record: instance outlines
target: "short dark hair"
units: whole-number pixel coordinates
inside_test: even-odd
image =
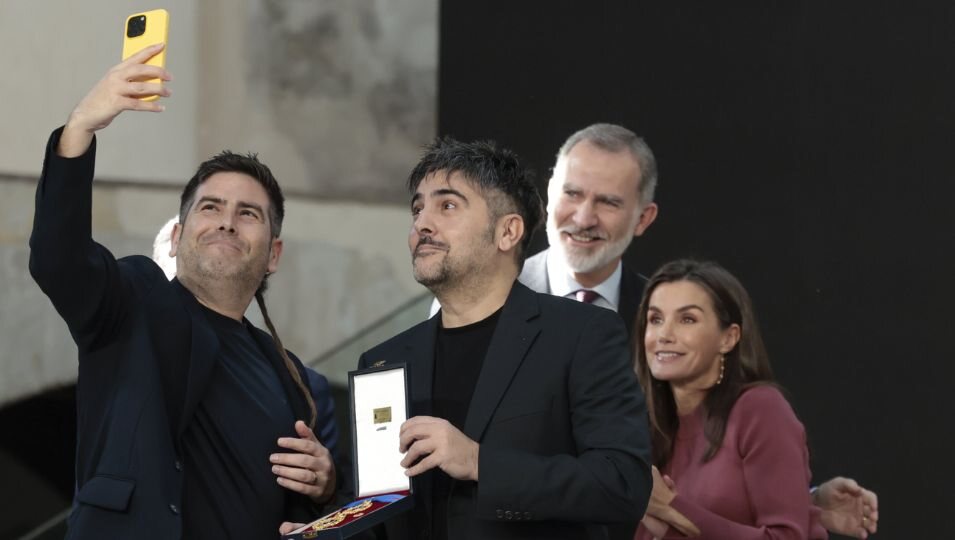
[[[637,317],[634,339],[636,352],[636,370],[647,400],[651,425],[651,443],[654,465],[662,468],[670,459],[679,423],[672,389],[668,383],[654,379],[650,373],[644,338],[648,322],[649,301],[653,292],[660,284],[682,281],[694,282],[705,291],[710,298],[721,328],[725,329],[736,323],[740,328],[740,339],[734,348],[724,355],[724,369],[721,383],[711,388],[702,402],[706,416],[704,431],[709,446],[703,457],[705,461],[710,460],[721,447],[730,412],[740,394],[751,386],[765,384],[776,386],[766,350],[757,324],[751,299],[744,287],[730,272],[715,262],[681,259],[666,263],[655,272],[646,285]]]
[[[225,150],[200,164],[197,171],[184,188],[180,198],[179,223],[184,223],[187,215],[194,201],[197,188],[214,174],[222,172],[235,172],[245,174],[253,178],[263,187],[267,194],[270,202],[268,215],[272,237],[276,238],[280,236],[284,214],[284,196],[276,180],[268,166],[261,162],[255,153],[240,154]]]
[[[430,174],[444,170],[448,175],[459,171],[487,200],[492,223],[505,214],[514,213],[519,214],[524,223],[525,231],[516,253],[518,265],[522,265],[529,245],[534,234],[542,222],[544,211],[542,199],[533,181],[532,173],[522,166],[517,155],[508,149],[502,148],[493,141],[460,142],[450,137],[439,137],[426,147],[424,155],[408,177],[408,190],[413,195],[424,178]]]
[[[198,187],[214,174],[222,172],[233,172],[245,174],[256,180],[266,192],[270,201],[268,213],[271,235],[274,239],[280,236],[284,215],[284,196],[278,183],[268,166],[261,162],[255,153],[239,154],[225,150],[200,164],[197,171],[184,188],[180,198],[179,222],[183,225],[194,200]],[[308,385],[285,349],[270,317],[264,301],[264,293],[267,287],[268,274],[266,274],[254,295],[264,320],[270,332],[277,350],[284,362],[285,366],[303,397],[309,410],[308,426],[314,429],[317,418],[317,409]]]

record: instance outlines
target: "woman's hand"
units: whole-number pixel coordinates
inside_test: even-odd
[[[652,519],[663,522],[675,528],[688,537],[698,536],[701,531],[687,518],[669,505],[676,496],[675,485],[671,478],[661,475],[658,469],[652,466],[653,484],[651,496],[646,515],[651,518],[650,524],[644,524],[652,534],[657,535],[650,527],[658,528]]]
[[[664,537],[669,529],[669,524],[657,518],[645,514],[641,521],[641,523],[644,527],[656,540]]]

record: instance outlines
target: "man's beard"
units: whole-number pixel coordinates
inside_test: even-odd
[[[433,292],[437,290],[443,290],[444,286],[447,284],[452,273],[451,263],[448,259],[448,254],[445,252],[445,257],[436,268],[427,273],[416,265],[413,266],[413,274],[416,281]],[[431,256],[439,255],[436,253]]]
[[[444,248],[444,257],[435,267],[426,272],[424,268],[420,268],[416,263],[418,256],[413,254],[413,275],[416,281],[427,288],[435,295],[453,289],[473,276],[480,280],[481,276],[489,262],[488,257],[481,257],[478,248],[493,246],[495,228],[492,220],[491,225],[480,239],[480,245],[462,257],[452,255],[449,245],[436,241],[430,236],[422,236],[416,247],[424,245],[433,245]],[[439,256],[441,252],[433,252],[422,257]]]
[[[587,234],[589,229],[582,229],[572,226],[566,226],[560,229],[548,219],[546,230],[550,249],[559,251],[563,256],[564,265],[573,272],[582,274],[589,273],[604,267],[624,254],[633,237],[624,235],[617,239],[609,242],[604,240],[602,245],[589,250],[565,245],[561,237],[563,232],[606,238],[606,235]],[[635,221],[628,230],[632,230],[636,225]]]
[[[454,276],[453,263],[448,245],[437,241],[430,236],[422,236],[419,241],[412,256],[413,275],[416,281],[427,288],[433,293],[437,293],[446,289]],[[432,251],[426,255],[417,255],[418,247],[426,245],[436,246],[444,250],[442,259],[435,268],[424,268],[427,257],[436,257],[442,255],[441,251]],[[422,266],[418,265],[420,258]]]
[[[250,261],[246,264],[242,264],[241,261],[225,261],[216,258],[200,256],[197,251],[186,249],[178,254],[179,264],[196,280],[209,286],[216,284],[220,286],[227,283],[239,290],[257,289],[266,275],[268,254],[260,261]]]

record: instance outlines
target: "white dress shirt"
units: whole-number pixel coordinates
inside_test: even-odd
[[[595,291],[599,296],[591,303],[598,306],[617,311],[619,302],[620,286],[622,275],[622,266],[619,260],[613,273],[605,280],[596,286],[588,288],[581,285],[574,279],[571,272],[566,266],[562,258],[554,255],[553,251],[548,251],[546,258],[546,264],[550,291],[553,295],[576,299],[575,292],[581,289],[587,289]]]

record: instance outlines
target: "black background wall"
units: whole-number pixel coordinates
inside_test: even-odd
[[[940,1],[929,7],[878,2],[720,3],[569,1],[525,2],[521,1],[441,2],[439,132],[464,139],[493,138],[517,151],[539,174],[543,188],[557,149],[568,134],[595,121],[619,122],[645,136],[660,161],[659,219],[632,247],[625,260],[646,274],[674,256],[715,258],[739,276],[754,297],[775,370],[809,432],[815,482],[840,474],[853,477],[880,494],[880,538],[955,537],[955,524],[947,511],[953,467],[952,389],[955,372],[950,328],[955,317],[955,226],[952,222],[955,124],[955,4]]]

